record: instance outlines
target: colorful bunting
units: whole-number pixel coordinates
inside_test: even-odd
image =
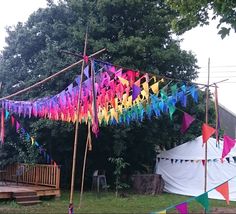
[[[180,130],[182,134],[186,132],[186,131],[194,120],[196,119],[194,118],[190,115],[188,113],[184,112],[183,118],[182,121],[181,130]]]
[[[161,88],[159,97],[159,82],[162,82],[163,80],[156,82],[156,78],[149,79],[149,75],[146,73],[140,77],[140,73],[135,71],[125,69],[121,69],[111,64],[97,60],[92,60],[90,64],[92,70],[87,66],[84,71],[87,78],[82,84],[80,89],[80,76],[76,77],[74,82],[70,84],[67,88],[55,96],[42,98],[31,101],[25,101],[3,100],[2,106],[11,113],[15,113],[20,117],[29,117],[47,118],[51,120],[61,120],[74,123],[78,119],[80,123],[91,121],[92,131],[97,136],[99,126],[121,123],[128,124],[132,121],[141,122],[146,116],[149,120],[153,116],[159,117],[162,113],[166,114],[169,113],[171,120],[176,109],[176,103],[181,102],[182,106],[186,106],[187,98],[187,94],[191,94],[195,100],[197,90],[191,86],[182,85],[180,90],[176,84],[171,86],[171,95],[168,95],[167,87]],[[79,118],[77,118],[77,108],[78,96],[81,89],[82,95],[80,103],[81,106],[79,114]],[[94,77],[88,73],[94,69]],[[16,123],[16,128],[19,128]]]
[[[209,125],[204,123],[202,126],[202,133],[203,143],[206,143],[211,136],[215,133],[215,129],[210,126]]]
[[[21,135],[19,136],[28,142],[37,147],[38,147],[39,151],[39,153],[43,155],[45,159],[48,164],[53,163],[55,166],[56,164],[56,163],[45,151],[39,143],[35,141],[35,138],[30,136],[29,134],[21,125],[14,117],[15,116],[11,115],[11,123],[13,128],[16,124],[16,132]],[[8,114],[8,115],[11,113],[7,112],[9,113],[5,113],[5,115]]]
[[[209,209],[208,192],[205,193],[195,198],[195,200],[199,203],[208,211]]]
[[[176,206],[175,207],[179,212],[181,214],[188,214],[188,204],[185,202]]]
[[[226,182],[221,185],[217,187],[216,188],[217,191],[222,194],[222,195],[225,199],[228,205],[229,205],[229,192],[228,181]]]
[[[222,159],[227,156],[227,155],[235,145],[236,141],[235,139],[233,139],[226,135],[224,135],[224,142],[223,146]]]

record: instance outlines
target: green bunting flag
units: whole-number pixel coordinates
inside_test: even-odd
[[[209,205],[208,196],[208,192],[205,193],[195,198],[195,200],[201,204],[208,212],[209,208]]]
[[[169,106],[169,114],[172,121],[173,119],[173,115],[176,109],[174,105],[170,105],[172,106]]]

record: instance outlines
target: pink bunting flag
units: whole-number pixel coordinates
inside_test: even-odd
[[[18,121],[16,121],[16,131],[18,131],[20,127],[20,125]]]
[[[1,141],[2,145],[4,142],[5,133],[4,118],[4,109],[2,109],[1,114]]]
[[[226,135],[224,135],[224,142],[222,155],[222,159],[227,156],[227,155],[235,145],[236,141],[235,139],[233,139]]]
[[[188,204],[185,202],[176,206],[175,207],[179,212],[181,214],[188,214]]]
[[[180,130],[182,134],[184,134],[188,128],[195,119],[196,118],[194,118],[190,115],[188,113],[184,112],[183,119],[182,118],[182,123],[181,130]]]

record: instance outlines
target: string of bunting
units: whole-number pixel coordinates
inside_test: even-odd
[[[176,208],[175,209],[181,214],[188,214],[188,204],[193,201],[197,201],[206,211],[209,211],[210,209],[210,205],[208,195],[208,193],[214,190],[215,190],[221,194],[226,201],[226,202],[228,206],[230,202],[229,193],[229,184],[228,186],[229,181],[235,178],[236,176],[219,185],[202,194],[195,197],[189,199],[176,205],[173,205],[164,209],[160,211],[154,212],[150,212],[150,214],[163,214],[167,213],[168,210]]]
[[[226,159],[229,164],[231,161],[229,157],[226,157],[234,146],[235,146],[236,142],[236,139],[233,139],[229,136],[225,134],[223,137],[223,146],[222,155],[220,159],[218,159],[206,160],[209,162],[214,161],[212,162],[216,162],[220,160],[223,164],[224,158]],[[220,143],[219,139],[219,135],[217,129],[219,128],[216,129],[207,124],[203,123],[202,128],[202,134],[203,144],[207,142],[210,137],[214,134],[216,134],[216,140],[218,144]],[[184,112],[183,115],[181,128],[180,130],[183,135],[188,129],[195,119],[195,118],[188,114],[189,113]],[[188,161],[193,162],[197,162],[202,161],[203,165],[205,164],[205,160],[180,160],[180,163],[184,162],[183,161],[187,162]],[[218,117],[217,116],[217,121],[218,127],[220,126],[220,122]],[[236,157],[232,157],[233,159],[232,163],[233,162],[236,162]],[[171,160],[171,161],[176,163],[179,161],[177,160]]]
[[[90,64],[85,68],[84,73],[87,78],[82,85],[82,97],[80,101],[81,106],[78,119],[80,123],[91,121],[93,133],[97,134],[99,130],[94,126],[103,125],[111,125],[120,123],[124,124],[128,124],[132,121],[141,121],[146,117],[150,119],[153,115],[158,117],[163,113],[168,113],[171,119],[176,109],[175,104],[179,101],[183,107],[186,107],[187,99],[187,94],[190,94],[196,103],[198,100],[198,89],[195,85],[189,86],[182,84],[179,88],[177,84],[170,85],[171,95],[168,95],[166,87],[159,89],[165,79],[157,80],[156,76],[149,77],[149,73],[141,74],[137,71],[123,69],[105,62],[92,60]],[[76,109],[79,91],[79,86],[80,76],[77,76],[74,82],[70,84],[67,88],[55,96],[42,98],[31,101],[2,100],[2,108],[19,116],[28,117],[32,116],[42,118],[47,118],[53,120],[60,120],[70,122],[74,122],[77,120]],[[93,83],[95,88],[96,104],[97,112],[93,112],[93,96],[92,91]],[[95,70],[95,79],[94,84],[91,78],[91,69]]]
[[[10,118],[12,127],[15,128],[16,133],[18,133],[19,134],[21,138],[22,138],[27,142],[32,144],[30,145],[37,147],[39,152],[44,158],[46,162],[46,163],[50,164],[57,165],[56,161],[45,151],[47,150],[43,148],[43,146],[38,143],[35,139],[35,138],[30,135],[27,131],[13,115],[9,115],[11,114],[6,110],[5,112],[4,119],[7,120]]]
[[[157,160],[158,162],[162,161],[160,160],[171,161],[172,164],[183,163],[199,163],[201,162],[204,167],[205,164],[205,159],[193,160],[186,159],[188,160],[182,159],[178,159],[168,158],[164,158],[158,157]],[[225,160],[229,163],[236,163],[236,156],[231,156],[233,157],[226,157]],[[215,158],[213,159],[209,159],[207,160],[208,164],[210,162],[219,162],[224,163],[224,159],[220,158]]]

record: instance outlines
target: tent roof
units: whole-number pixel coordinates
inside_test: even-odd
[[[157,157],[164,158],[176,159],[193,160],[205,159],[205,146],[203,146],[202,136],[200,136],[193,140],[178,146],[172,149],[165,151],[161,152]],[[216,139],[212,138],[210,138],[207,143],[208,153],[208,159],[213,159],[217,158],[217,159],[221,158],[222,154],[223,145],[223,141],[220,141],[220,147],[216,147]],[[236,156],[236,148],[233,148],[227,157]]]

